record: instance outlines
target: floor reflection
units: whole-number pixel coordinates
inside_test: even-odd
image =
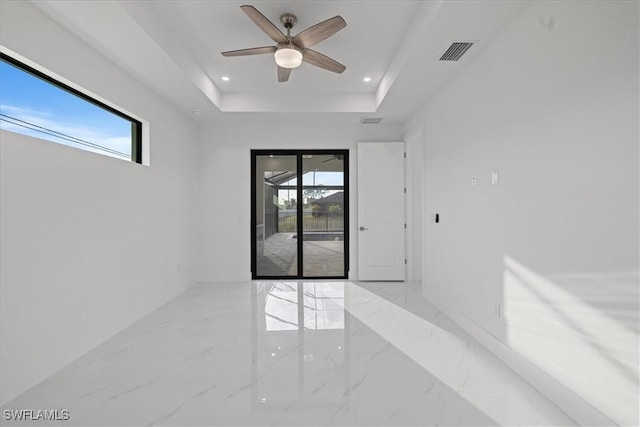
[[[573,424],[561,412],[454,326],[422,302],[419,294],[402,295],[408,287],[404,284],[369,285],[338,281],[328,282],[269,281],[257,282],[253,293],[254,309],[253,320],[254,330],[252,368],[252,407],[257,416],[274,417],[276,424],[286,424],[306,413],[312,420],[303,424],[351,425],[394,424],[512,425],[526,419],[529,425],[553,423],[559,425]]]
[[[420,296],[420,283],[384,283],[366,284],[343,281],[268,281],[258,282],[198,284],[6,404],[2,409],[68,409],[72,418],[64,425],[249,425],[260,426],[343,425],[460,425],[573,425],[572,420],[469,337]]]
[[[287,407],[294,401],[305,407],[316,406],[341,400],[346,393],[347,387],[349,346],[345,340],[345,334],[348,330],[344,307],[344,282],[289,282],[277,281],[273,282],[258,283],[253,294],[255,301],[254,322],[256,330],[256,338],[253,342],[253,382],[258,385],[253,394],[255,404],[266,410]]]

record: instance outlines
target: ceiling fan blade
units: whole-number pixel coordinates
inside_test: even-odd
[[[293,40],[296,44],[303,48],[307,48],[316,44],[326,39],[342,29],[346,27],[346,23],[342,17],[338,15],[315,25],[301,32],[294,37]]]
[[[323,163],[324,163],[335,160],[343,160],[343,156],[341,155],[335,155],[330,158],[323,161]]]
[[[265,32],[271,39],[278,43],[287,43],[289,42],[286,36],[269,20],[256,9],[252,6],[248,5],[244,5],[240,7],[250,18],[253,22]]]
[[[226,57],[244,56],[253,55],[272,53],[276,51],[276,46],[267,46],[265,47],[260,47],[244,49],[229,51],[222,52],[221,54]]]
[[[291,68],[287,68],[279,67],[278,65],[278,81],[280,82],[284,82],[288,81],[290,75],[292,70]]]
[[[338,62],[316,51],[309,49],[305,49],[303,52],[303,61],[323,69],[337,73],[341,73],[345,71],[346,67]]]

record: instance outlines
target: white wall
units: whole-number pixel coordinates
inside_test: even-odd
[[[1,44],[148,121],[151,132],[151,168],[4,131],[1,135],[1,330],[1,401],[6,402],[184,290],[193,283],[194,214],[197,160],[197,133],[184,117],[105,58],[97,54],[25,2],[3,2],[1,17]]]
[[[349,149],[350,201],[350,277],[357,278],[357,235],[356,231],[357,197],[356,143],[360,141],[401,141],[402,130],[401,126],[360,125],[356,116],[353,124],[337,124],[330,118],[314,122],[301,115],[299,122],[292,123],[290,118],[280,121],[277,115],[270,123],[260,122],[252,123],[252,115],[247,115],[241,124],[234,123],[214,124],[204,129],[201,138],[203,142],[200,155],[200,220],[201,228],[199,250],[199,261],[198,281],[236,281],[249,280],[251,276],[250,257],[251,253],[250,228],[251,203],[250,196],[250,149]]]
[[[407,280],[412,281],[421,281],[423,273],[423,240],[424,212],[424,139],[422,125],[412,129],[406,135],[405,140],[407,156],[406,163],[406,186],[407,190],[406,201],[406,218],[407,228],[406,232],[407,270]]]
[[[591,424],[612,420],[624,425],[638,425],[638,288],[639,182],[638,119],[639,67],[638,2],[548,2],[535,2],[489,44],[479,43],[473,61],[460,63],[460,73],[428,103],[420,117],[424,127],[425,157],[425,201],[424,294],[473,330],[500,343],[586,402],[583,413],[572,413],[578,420]],[[499,171],[499,185],[490,185],[492,170]],[[441,215],[441,224],[432,222],[435,212]],[[476,187],[470,185],[473,174],[479,179]]]

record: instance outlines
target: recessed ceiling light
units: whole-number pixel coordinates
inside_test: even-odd
[[[371,81],[372,80],[371,77],[364,77],[363,80],[363,82],[367,83]]]
[[[195,110],[193,110],[192,113],[197,116],[200,116],[202,114],[201,111]]]
[[[225,81],[230,81],[230,78],[227,76],[222,76],[222,80]]]

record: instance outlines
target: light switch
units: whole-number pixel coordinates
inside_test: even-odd
[[[495,170],[491,172],[491,181],[492,185],[497,185],[499,179],[498,172],[499,171]]]

